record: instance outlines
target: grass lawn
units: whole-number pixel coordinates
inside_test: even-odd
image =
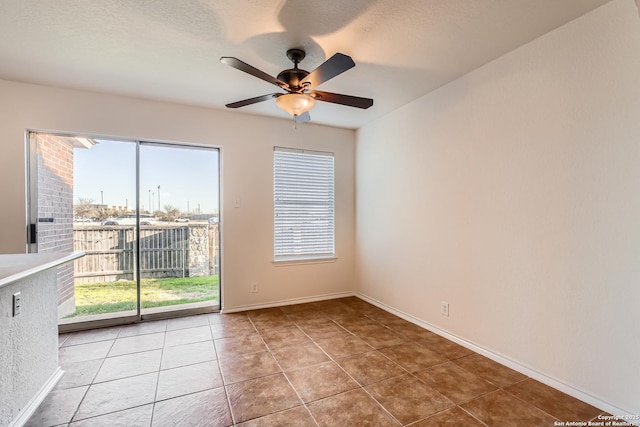
[[[214,300],[218,298],[219,279],[217,275],[206,277],[142,279],[141,288],[141,305],[143,309],[157,307]],[[75,283],[76,312],[65,317],[74,317],[80,315],[91,315],[136,310],[136,281],[117,281],[115,282]]]

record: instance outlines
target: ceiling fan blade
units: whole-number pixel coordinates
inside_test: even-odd
[[[308,94],[313,97],[315,100],[334,103],[363,109],[367,109],[373,105],[373,99],[353,96],[320,91],[313,91]]]
[[[287,90],[289,89],[289,85],[286,83],[244,62],[236,58],[232,57],[221,57],[220,60],[223,63],[246,73]]]
[[[348,56],[341,53],[336,53],[308,75],[301,81],[301,86],[305,83],[310,83],[309,88],[313,88],[321,84],[342,73],[355,66],[355,64],[351,57]]]
[[[307,122],[311,120],[309,112],[306,112],[300,115],[294,116],[294,119],[296,123],[302,123]]]
[[[243,100],[231,103],[226,105],[227,108],[237,108],[269,100],[270,99],[276,98],[282,94],[277,93],[273,93]]]

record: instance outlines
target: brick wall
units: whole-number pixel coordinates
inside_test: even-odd
[[[37,140],[38,222],[38,252],[44,253],[51,252],[73,252],[73,147],[68,143],[53,135],[38,134]],[[73,264],[68,264],[58,269],[58,307],[63,306],[74,298]],[[72,307],[66,309],[64,315],[76,310],[72,301]],[[47,218],[53,218],[53,222],[41,222]]]

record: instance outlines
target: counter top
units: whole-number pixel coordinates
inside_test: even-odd
[[[8,254],[0,255],[0,288],[27,277],[45,270],[56,267],[84,256],[85,252],[75,252],[73,253],[44,253],[22,254]]]

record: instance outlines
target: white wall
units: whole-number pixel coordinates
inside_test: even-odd
[[[640,162],[640,22],[634,0],[616,0],[504,56],[366,126],[358,132],[356,163],[356,275],[359,292],[535,371],[628,412],[640,414]],[[440,301],[450,302],[450,318],[439,315]]]
[[[254,304],[266,304],[287,299],[308,298],[353,290],[354,240],[354,177],[355,135],[353,131],[306,124],[294,130],[291,121],[237,114],[231,112],[11,82],[0,80],[0,199],[2,204],[0,227],[0,253],[24,253],[26,241],[25,186],[25,133],[27,129],[81,133],[120,137],[214,145],[222,148],[222,280],[224,309],[231,309]],[[273,145],[335,152],[336,188],[336,249],[338,260],[333,263],[276,267],[273,263]],[[251,281],[259,282],[259,292],[252,294],[249,290]],[[232,199],[240,196],[241,208],[232,209]]]
[[[61,373],[58,369],[57,306],[56,271],[52,269],[37,273],[0,288],[0,426],[8,426],[18,418],[35,409],[44,396],[40,395],[45,390],[55,385]],[[20,315],[13,318],[13,295],[16,291],[21,293],[23,303]]]

